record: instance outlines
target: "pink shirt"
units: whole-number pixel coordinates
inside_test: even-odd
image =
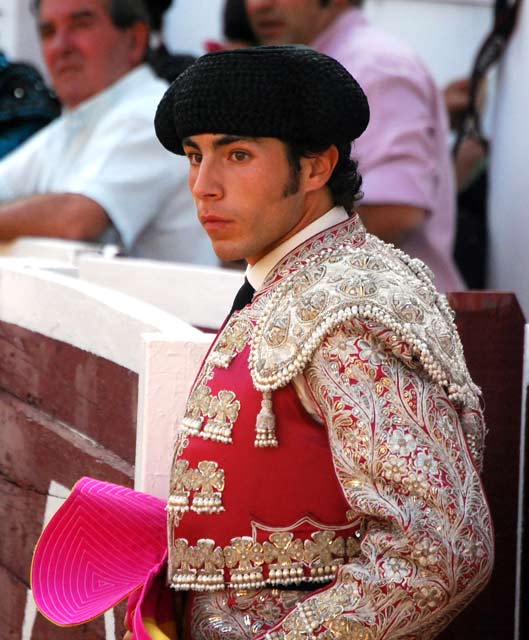
[[[448,128],[447,117],[442,97],[429,73],[411,49],[406,45],[369,24],[360,9],[350,9],[339,16],[312,44],[313,48],[336,59],[345,66],[358,81],[368,97],[371,114],[369,126],[364,134],[353,144],[353,156],[358,159],[365,204],[404,204],[426,209],[428,213],[425,223],[400,246],[407,253],[424,261],[434,271],[436,288],[441,291],[461,290],[465,288],[452,258],[455,222],[455,195],[452,164],[448,146]]]

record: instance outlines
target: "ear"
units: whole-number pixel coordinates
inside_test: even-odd
[[[300,160],[304,174],[305,180],[306,191],[314,191],[323,188],[328,182],[338,162],[339,154],[337,147],[332,145],[323,151],[308,157],[302,157]]]
[[[128,28],[129,36],[129,61],[132,66],[135,66],[139,64],[144,60],[147,50],[149,42],[150,33],[148,25],[144,22],[138,21]]]

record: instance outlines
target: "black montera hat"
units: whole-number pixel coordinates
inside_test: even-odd
[[[290,46],[265,46],[216,52],[204,55],[181,74],[171,85],[159,104],[155,119],[156,134],[163,145],[176,154],[183,155],[182,138],[203,133],[219,133],[258,137],[272,137],[296,144],[323,146],[351,142],[365,130],[369,120],[369,109],[366,96],[357,82],[342,65],[332,58],[306,47]]]

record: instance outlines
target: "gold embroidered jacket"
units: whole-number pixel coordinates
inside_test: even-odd
[[[239,313],[254,328],[239,341],[221,334],[208,358],[209,367],[224,366],[250,341],[249,367],[255,388],[263,393],[263,410],[257,423],[256,446],[282,446],[275,442],[271,398],[276,390],[294,384],[306,406],[326,427],[336,475],[350,508],[350,520],[364,520],[359,553],[339,567],[333,584],[317,592],[280,592],[265,588],[252,591],[195,595],[192,613],[197,638],[221,638],[228,627],[241,636],[275,640],[344,639],[402,639],[427,640],[434,637],[486,584],[492,568],[493,546],[490,516],[478,474],[482,463],[484,428],[478,392],[468,373],[450,309],[444,297],[436,293],[427,267],[367,234],[356,216],[296,248],[275,267],[252,304]],[[196,403],[192,401],[176,452],[175,469],[189,433],[197,429]],[[174,470],[169,508],[179,518],[175,474]]]

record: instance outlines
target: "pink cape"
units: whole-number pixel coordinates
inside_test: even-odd
[[[74,487],[70,495],[43,531],[35,549],[31,573],[31,587],[37,607],[46,618],[61,626],[72,626],[92,620],[113,607],[135,591],[135,613],[132,618],[136,640],[147,640],[151,637],[143,628],[141,610],[149,590],[163,569],[167,554],[165,501],[124,487],[84,477]]]

